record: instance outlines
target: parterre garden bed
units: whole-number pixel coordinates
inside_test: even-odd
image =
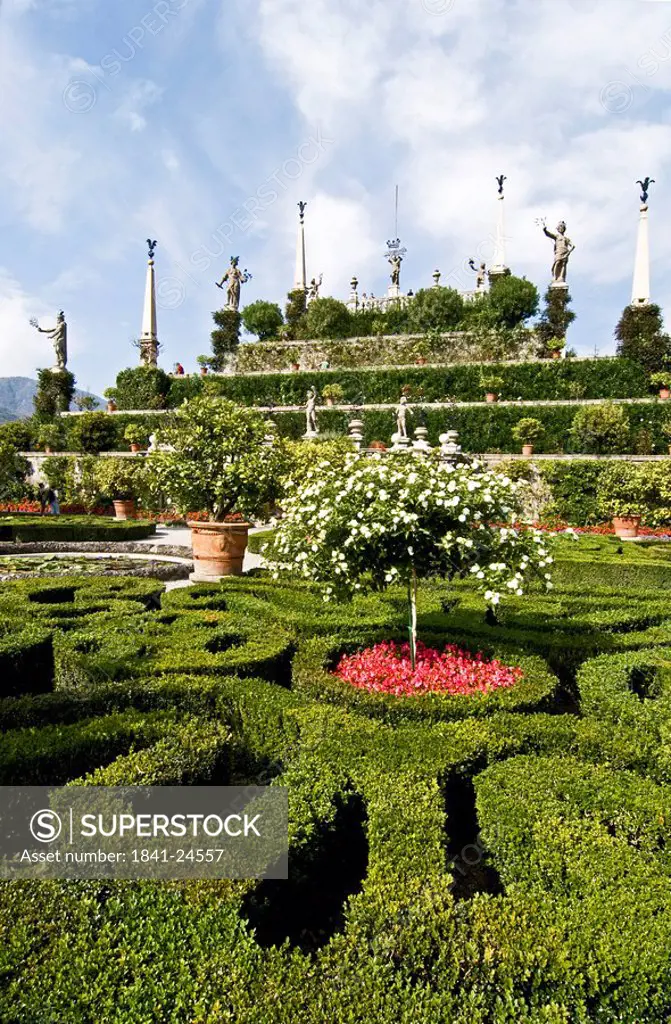
[[[425,1024],[661,1022],[671,1016],[671,551],[664,545],[626,546],[606,537],[559,545],[555,591],[509,600],[495,619],[466,585],[425,585],[420,590],[419,631],[426,645],[454,644],[523,668],[523,679],[504,691],[464,696],[392,697],[351,688],[330,673],[340,656],[387,639],[405,640],[405,595],[393,590],[344,606],[324,605],[312,586],[274,582],[265,574],[166,593],[158,580],[74,578],[6,583],[0,590],[0,778],[3,784],[197,784],[241,782],[289,786],[291,872],[289,882],[127,883],[3,883],[0,892],[0,1019],[5,1024],[67,1022],[292,1024],[296,1021]]]
[[[119,542],[145,539],[156,533],[156,524],[148,521],[138,520],[126,521],[113,519],[108,517],[83,515],[79,516],[34,516],[26,515],[0,516],[0,542],[77,541],[103,541]]]

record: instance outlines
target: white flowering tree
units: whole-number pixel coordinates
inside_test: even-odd
[[[477,463],[453,465],[434,458],[404,453],[383,455],[352,454],[344,468],[324,462],[313,468],[297,491],[283,503],[285,512],[268,555],[278,571],[286,570],[325,584],[324,599],[347,598],[367,590],[380,590],[398,582],[408,589],[410,647],[415,666],[418,580],[431,577],[470,576],[483,591],[485,602],[494,607],[505,594],[521,595],[531,577],[539,577],[551,587],[548,569],[552,561],[544,537],[538,530],[512,528],[518,511],[517,484]]]

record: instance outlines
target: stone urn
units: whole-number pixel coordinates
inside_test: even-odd
[[[193,582],[214,582],[225,576],[242,574],[244,557],[248,542],[250,523],[223,523],[208,521],[198,521],[188,520],[187,524],[191,530],[194,570],[190,577]]]
[[[525,457],[531,457],[534,452],[534,444],[524,444],[522,447],[522,455]]]
[[[641,516],[637,516],[619,517],[613,517],[612,521],[615,533],[618,538],[625,539],[632,539],[638,536]]]
[[[667,388],[661,388],[659,392],[659,396],[660,400],[669,400],[671,397],[671,389]]]
[[[121,520],[126,520],[134,516],[136,509],[135,499],[121,499],[119,500],[114,500],[113,503],[116,519]]]
[[[498,400],[498,394],[493,392],[487,392],[485,396],[486,403],[496,403]]]

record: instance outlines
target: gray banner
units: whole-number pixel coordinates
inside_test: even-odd
[[[0,787],[0,879],[143,879],[288,878],[288,824],[287,789],[283,787],[145,787],[111,788],[88,786],[61,787]]]

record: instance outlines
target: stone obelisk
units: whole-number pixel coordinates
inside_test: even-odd
[[[141,363],[147,366],[157,366],[158,347],[156,305],[154,261],[154,255],[157,242],[147,238],[147,244],[149,249],[142,326],[142,331],[139,343]]]
[[[305,242],[305,210],[307,203],[303,202],[299,202],[299,224],[297,242],[296,260],[294,284],[294,290],[300,290],[307,291],[306,251]]]
[[[506,263],[505,205],[504,189],[505,175],[501,175],[496,178],[498,185],[498,209],[493,262],[488,272],[490,281],[494,278],[509,275],[510,271]]]
[[[655,180],[647,177],[642,181],[637,182],[642,188],[637,241],[634,270],[631,306],[637,307],[648,305],[651,299],[650,274],[650,253],[648,207],[648,190],[650,185]]]

